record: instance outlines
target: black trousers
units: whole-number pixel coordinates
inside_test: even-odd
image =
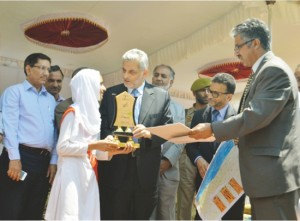
[[[127,172],[121,184],[117,186],[113,184],[109,187],[108,186],[100,185],[100,196],[102,199],[100,203],[101,205],[101,218],[112,220],[149,220],[152,213],[157,203],[158,192],[157,191],[157,186],[150,188],[144,188],[140,183],[138,178],[136,157],[132,157],[131,154],[128,154],[127,168]],[[106,208],[104,204],[109,204]],[[101,179],[105,179],[105,177],[100,178],[100,183]]]
[[[27,171],[27,176],[24,181],[19,181],[17,182],[10,179],[7,174],[9,161],[7,150],[3,150],[2,154],[0,157],[0,220],[42,220],[46,201],[50,185],[49,184],[49,179],[46,177],[50,160],[50,155],[46,156],[29,152],[20,148],[20,153],[22,165],[22,170]]]
[[[112,189],[113,183],[111,174],[112,174],[110,166],[111,161],[98,161],[98,174],[99,178],[100,206],[100,210],[101,220],[111,220],[113,211],[112,209],[113,197],[114,194]]]

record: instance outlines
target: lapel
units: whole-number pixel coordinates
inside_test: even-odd
[[[139,124],[143,124],[147,115],[153,104],[154,100],[154,92],[153,87],[151,87],[146,81],[145,84],[142,100],[140,112],[139,117]]]
[[[263,59],[259,65],[257,69],[254,74],[254,78],[251,85],[253,84],[253,83],[257,78],[257,77],[259,74],[262,68],[266,62],[267,62],[274,57],[274,54],[271,52],[267,54]],[[251,90],[251,87],[250,88]]]
[[[253,85],[261,71],[262,67],[264,66],[266,62],[273,58],[274,56],[273,52],[266,52],[268,53],[262,60],[259,65],[257,69],[254,73],[253,78],[249,86],[249,88],[246,95],[244,96],[242,95],[239,106],[238,111],[239,114],[242,110],[241,109],[245,107],[248,96],[253,89],[252,85]]]
[[[206,122],[211,123],[212,122],[212,118],[211,109],[212,109],[209,105],[206,109],[205,107],[205,110],[203,114],[203,121]]]
[[[225,115],[224,120],[230,117],[235,115],[236,113],[236,112],[232,106],[231,105],[230,103],[229,105]]]

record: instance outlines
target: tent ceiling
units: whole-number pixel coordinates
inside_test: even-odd
[[[172,2],[166,1],[162,2],[122,1],[77,1],[73,2],[65,1],[26,1],[22,2],[18,1],[6,1],[0,3],[0,23],[1,29],[0,38],[1,56],[10,57],[22,60],[30,53],[40,51],[45,53],[53,59],[53,62],[71,69],[81,66],[89,66],[100,69],[103,74],[112,72],[120,68],[120,60],[123,53],[127,50],[133,48],[139,48],[150,54],[155,52],[187,36],[205,26],[237,7],[240,3],[236,1],[231,2],[221,1],[192,1]],[[45,48],[28,41],[25,37],[21,28],[21,24],[38,17],[53,13],[64,13],[66,12],[80,12],[98,18],[108,28],[109,34],[108,41],[102,46],[92,51],[86,53],[74,54]]]
[[[264,0],[252,1],[115,1],[0,1],[0,58],[5,57],[23,61],[28,54],[35,52],[42,52],[52,57],[52,63],[68,69],[74,69],[81,66],[89,66],[100,70],[103,75],[112,76],[121,69],[121,57],[124,52],[132,48],[138,48],[144,50],[151,57],[157,59],[150,59],[155,65],[162,62],[172,65],[176,72],[176,80],[172,88],[189,92],[189,87],[196,77],[198,69],[215,61],[233,59],[233,41],[229,36],[230,28],[247,18],[254,15],[266,21],[270,20],[267,7]],[[96,18],[107,27],[109,36],[107,42],[97,49],[84,53],[71,53],[43,47],[27,40],[24,35],[21,25],[35,18],[54,13],[70,13],[70,12],[87,14]],[[273,51],[287,61],[293,69],[299,62],[300,16],[300,6],[299,1],[289,0],[278,0],[273,7],[272,19]],[[204,38],[192,38],[199,32],[205,33],[206,29],[211,32]],[[191,42],[196,46],[198,50],[193,50],[193,47],[186,45]],[[105,79],[109,87],[112,83],[106,77]],[[238,87],[238,92],[242,91],[244,84]],[[196,45],[205,42],[203,46]],[[176,51],[172,46],[176,45]]]

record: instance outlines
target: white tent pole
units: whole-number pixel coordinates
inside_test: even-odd
[[[277,0],[270,1],[266,0],[266,2],[268,10],[268,26],[270,30],[271,35],[272,37],[272,20],[273,12],[273,8],[272,8],[276,1]],[[272,38],[271,40],[271,44],[270,46],[272,50]]]

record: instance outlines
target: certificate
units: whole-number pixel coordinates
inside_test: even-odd
[[[198,142],[211,142],[215,141],[215,137],[212,136],[208,138],[204,139],[197,139],[189,137],[188,133],[192,130],[191,129],[185,125],[181,123],[176,123],[172,124],[168,124],[160,126],[152,127],[148,127],[147,130],[148,130],[153,134],[162,138],[168,141],[176,144],[180,144]]]

